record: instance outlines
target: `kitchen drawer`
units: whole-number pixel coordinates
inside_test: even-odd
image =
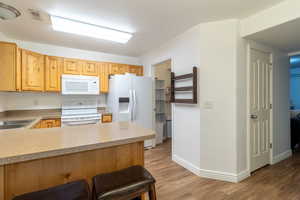
[[[111,123],[112,121],[112,114],[102,114],[102,118],[101,116],[102,120],[102,123]]]
[[[61,127],[61,120],[59,119],[44,119],[42,120],[32,127],[35,128],[48,128]]]

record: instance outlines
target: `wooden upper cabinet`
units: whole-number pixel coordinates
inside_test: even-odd
[[[1,65],[0,82],[0,91],[16,91],[16,73],[17,45],[13,43],[1,42],[0,43],[0,61]]]
[[[22,50],[22,90],[27,91],[44,91],[44,55],[43,55],[26,50]]]
[[[98,66],[97,62],[89,61],[84,61],[83,66],[82,75],[94,76],[98,76],[99,72]]]
[[[129,72],[133,74],[136,74],[138,76],[143,76],[143,66],[140,66],[132,65],[130,66],[129,67]]]
[[[78,59],[73,59],[65,58],[64,60],[63,73],[65,74],[80,75],[82,71],[82,65],[83,65],[82,61],[76,60]]]
[[[138,66],[138,70],[137,75],[139,76],[143,76],[144,74],[143,70],[143,66]]]
[[[138,72],[138,66],[132,66],[134,65],[130,66],[129,71],[129,73],[136,74],[137,76]]]
[[[123,64],[119,64],[119,74],[122,74],[129,73],[129,65]]]
[[[109,66],[110,69],[109,70],[110,72],[109,73],[113,75],[115,74],[119,74],[119,64],[115,63],[111,63]]]
[[[22,61],[21,57],[22,59],[21,53],[22,55],[22,50],[19,48],[17,48],[17,54],[16,69],[16,91],[21,91],[22,89]]]
[[[122,74],[129,73],[129,67],[130,69],[129,65],[116,63],[111,63],[110,66],[110,74],[114,75],[115,74]]]
[[[63,58],[51,56],[46,56],[45,59],[45,91],[54,92],[59,92],[61,89],[61,73],[63,65]]]
[[[111,64],[107,63],[102,62],[104,63],[98,63],[99,68],[100,86],[100,92],[104,93],[108,93],[109,91],[109,79],[110,69],[110,65]]]
[[[109,93],[109,75],[132,73],[143,77],[143,67],[139,66],[116,63],[97,62],[77,59],[65,58],[44,55],[30,51],[18,48],[15,43],[4,42],[0,42],[0,62],[1,66],[0,81],[0,91],[38,91],[57,92],[61,91],[61,75],[64,74],[79,75],[96,76],[100,77],[100,92],[105,93]]]

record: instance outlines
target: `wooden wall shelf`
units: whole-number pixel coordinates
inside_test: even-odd
[[[176,103],[193,104],[197,104],[197,67],[193,67],[193,73],[176,76],[174,72],[171,73],[171,103]],[[192,86],[179,87],[175,88],[175,81],[181,80],[185,80],[183,79],[192,79],[193,81],[193,82]],[[176,99],[175,96],[175,92],[192,92],[192,99]]]

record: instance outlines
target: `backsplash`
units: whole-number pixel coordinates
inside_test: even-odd
[[[5,103],[5,99],[4,96],[0,94],[0,112],[6,111],[5,110],[5,105],[4,107]]]
[[[1,111],[12,110],[26,110],[47,109],[54,109],[61,108],[62,101],[62,97],[61,94],[53,93],[44,93],[24,92],[20,93],[12,92],[1,92],[0,95],[0,113]],[[97,101],[98,107],[106,107],[106,95],[102,94],[100,96],[99,94]]]

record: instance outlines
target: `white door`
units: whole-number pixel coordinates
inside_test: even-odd
[[[270,55],[271,54],[260,51],[251,48],[250,78],[250,138],[251,160],[251,172],[260,168],[270,163],[270,111],[271,107],[270,100],[270,77],[271,72]]]

